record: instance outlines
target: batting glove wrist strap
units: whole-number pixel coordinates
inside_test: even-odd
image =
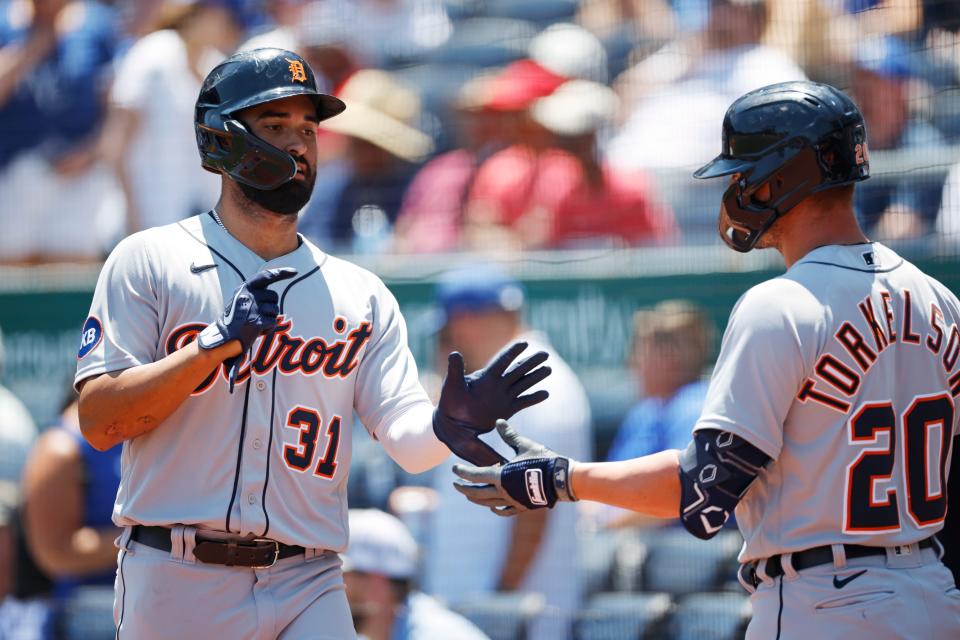
[[[565,501],[575,502],[579,500],[574,493],[572,485],[573,472],[576,461],[569,458],[559,457],[555,468],[554,477],[554,483],[558,496],[558,500]]]
[[[505,464],[483,467],[453,466],[454,473],[471,484],[455,482],[454,486],[472,502],[489,508],[498,515],[507,516],[528,510],[553,507],[558,501],[576,501],[570,487],[570,474],[575,462],[569,458],[561,456],[544,446],[520,435],[503,420],[497,422],[497,430],[505,442],[517,453],[517,457]]]
[[[508,463],[501,473],[501,482],[503,487],[512,498],[528,509],[551,508],[559,501],[573,501],[574,499],[570,492],[568,479],[570,459],[562,457],[534,458]]]
[[[224,330],[216,321],[202,330],[198,336],[197,341],[200,348],[210,350],[225,344],[227,341]]]

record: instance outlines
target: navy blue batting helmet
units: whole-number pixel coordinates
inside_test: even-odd
[[[296,161],[289,154],[253,135],[235,115],[243,109],[267,102],[298,95],[305,95],[314,103],[319,121],[334,117],[346,108],[338,98],[319,92],[312,70],[298,54],[282,49],[264,48],[238,53],[228,58],[210,72],[203,82],[195,109],[195,131],[203,168],[216,173],[224,172],[236,181],[263,190],[274,189],[294,178],[297,171]]]
[[[741,252],[750,251],[772,224],[802,200],[813,193],[863,180],[870,176],[864,119],[856,104],[841,91],[831,86],[807,81],[795,81],[770,85],[750,92],[737,99],[726,112],[723,123],[721,154],[694,173],[694,178],[709,178],[737,174],[737,180],[724,192],[719,223],[721,237],[732,248]],[[762,202],[752,197],[758,188],[769,181],[771,198]]]

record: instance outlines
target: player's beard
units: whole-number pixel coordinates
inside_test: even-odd
[[[311,197],[316,175],[305,159],[295,157],[304,173],[304,179],[300,180],[295,177],[277,188],[270,190],[262,190],[242,183],[238,183],[242,192],[247,199],[264,209],[282,215],[296,215],[307,203]]]

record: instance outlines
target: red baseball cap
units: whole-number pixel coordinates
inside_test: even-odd
[[[536,100],[549,95],[567,80],[566,77],[553,73],[532,60],[524,59],[512,63],[491,79],[487,89],[488,95],[482,106],[486,109],[496,111],[518,111],[526,109]]]

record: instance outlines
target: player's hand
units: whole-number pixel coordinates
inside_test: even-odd
[[[537,352],[506,370],[527,346],[527,342],[516,342],[505,349],[483,369],[465,376],[464,362],[460,353],[454,352],[449,355],[447,373],[433,418],[434,430],[438,438],[459,457],[476,465],[490,465],[505,461],[502,457],[479,439],[478,435],[490,432],[498,419],[506,419],[523,409],[542,402],[550,395],[544,389],[523,396],[529,389],[550,375],[551,369],[547,366],[540,366],[549,356],[544,352]]]
[[[230,392],[232,393],[236,376],[241,362],[258,336],[275,328],[279,312],[279,294],[268,287],[272,283],[292,278],[297,274],[297,270],[292,268],[278,268],[261,270],[238,287],[227,302],[223,313],[217,320],[206,327],[198,336],[198,345],[204,349],[212,349],[237,339],[241,345],[241,353],[224,361],[229,370]]]
[[[575,462],[554,452],[546,447],[520,435],[503,420],[497,420],[497,430],[503,440],[516,452],[517,456],[505,464],[485,467],[476,467],[458,464],[453,467],[454,473],[471,484],[454,481],[454,487],[473,503],[490,508],[496,515],[507,516],[534,509],[551,508],[559,501],[576,501],[571,486],[570,479]]]

